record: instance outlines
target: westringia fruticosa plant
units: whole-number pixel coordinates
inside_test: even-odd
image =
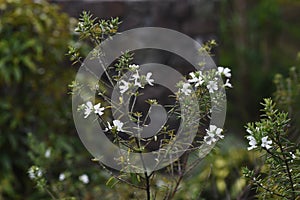
[[[262,159],[264,159],[264,164],[260,166],[256,166],[253,170],[244,167],[243,174],[256,186],[258,199],[299,199],[300,191],[300,164],[299,155],[300,157],[299,145],[287,139],[290,126],[290,120],[288,117],[288,113],[279,111],[271,99],[264,99],[262,113],[260,121],[253,123],[248,123],[246,127],[248,135],[246,137],[249,142],[248,150],[259,151],[262,155]]]
[[[96,88],[96,96],[95,101],[91,99],[84,99],[82,104],[78,106],[78,112],[82,112],[82,118],[87,120],[92,114],[96,114],[98,119],[95,123],[99,122],[107,137],[111,142],[121,148],[126,150],[127,154],[136,153],[145,153],[155,149],[164,150],[168,152],[167,146],[169,142],[176,139],[176,128],[172,128],[166,123],[153,137],[143,138],[139,137],[141,127],[147,126],[151,113],[151,109],[144,111],[140,111],[137,104],[149,88],[155,88],[157,84],[151,71],[144,74],[140,72],[140,65],[134,62],[134,52],[124,52],[117,60],[106,69],[104,69],[104,74],[97,83],[89,85],[91,90]],[[199,71],[191,71],[186,74],[184,79],[177,83],[177,92],[169,96],[171,105],[164,105],[167,115],[167,121],[171,119],[186,121],[190,129],[198,129],[199,123],[203,125],[203,130],[199,130],[199,134],[190,146],[179,159],[173,161],[159,173],[145,171],[144,173],[129,173],[127,168],[122,169],[120,172],[116,172],[103,165],[104,168],[111,172],[112,177],[108,180],[108,184],[114,185],[115,183],[120,181],[128,184],[133,187],[141,189],[146,191],[147,200],[160,196],[165,199],[169,199],[173,198],[184,175],[196,166],[203,157],[196,155],[201,154],[198,147],[204,144],[209,145],[213,145],[220,139],[224,137],[222,134],[223,129],[213,124],[208,125],[208,120],[211,116],[212,110],[224,109],[211,107],[211,94],[217,94],[218,90],[230,87],[231,69],[224,67],[220,67],[214,69]],[[112,39],[112,36],[117,33],[119,22],[118,18],[113,18],[109,20],[98,20],[87,12],[83,12],[79,20],[78,27],[74,30],[80,35],[80,39],[87,39],[97,46],[107,38]],[[113,119],[112,114],[112,109],[116,112],[121,112],[123,106],[127,104],[124,95],[130,96],[129,100],[130,102],[129,115],[130,121],[134,122],[135,127],[127,127],[128,122],[120,119]],[[80,63],[82,67],[86,67],[78,50],[76,47],[70,47],[68,53],[71,59],[75,63]],[[126,155],[122,155],[116,159],[122,167],[131,164],[130,168],[138,168],[131,163]],[[82,90],[82,85],[77,82],[73,82],[71,86],[73,95],[81,96]],[[206,52],[217,44],[212,40],[203,45],[198,54]],[[145,99],[145,103],[150,107],[158,104],[159,100],[153,98]],[[118,90],[121,96],[116,101],[111,98],[114,89]],[[225,94],[220,94],[214,96],[214,102],[225,98]],[[104,55],[100,48],[93,52],[93,56]],[[218,77],[222,77],[226,78],[226,84],[218,82]],[[199,105],[199,110],[190,109],[194,103]],[[183,144],[176,143],[179,154]],[[181,119],[182,110],[187,113],[186,118]],[[195,116],[200,116],[195,122],[190,119]],[[168,176],[173,178],[168,178],[162,181],[162,176]],[[99,161],[101,158],[94,158],[93,161]],[[200,63],[201,67],[206,63]],[[145,170],[147,166],[143,166]]]

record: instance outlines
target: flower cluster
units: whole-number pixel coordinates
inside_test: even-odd
[[[86,174],[82,174],[84,175],[79,176],[79,179],[82,183],[87,184],[89,183],[89,178]]]
[[[121,80],[119,83],[119,87],[121,95],[122,94],[129,90],[130,87],[132,86],[136,86],[140,88],[144,88],[146,84],[148,84],[153,87],[154,79],[151,78],[152,74],[153,73],[149,72],[145,75],[140,75],[138,70],[140,66],[136,64],[132,64],[130,65],[129,66],[129,70],[135,72],[129,79],[129,81]],[[132,81],[134,82],[129,82]]]
[[[42,177],[43,173],[41,169],[37,166],[32,166],[28,171],[29,178],[32,179],[37,179]]]
[[[84,110],[84,118],[86,118],[93,112],[98,115],[101,116],[105,113],[103,111],[106,109],[103,107],[101,107],[101,103],[99,103],[95,105],[93,105],[91,101],[90,101],[86,102],[86,103],[79,106],[78,110]]]
[[[186,95],[190,95],[192,91],[191,89],[191,85],[189,84],[193,84],[195,88],[205,85],[209,92],[209,93],[213,93],[219,89],[219,87],[216,76],[224,76],[227,78],[225,84],[222,86],[225,87],[232,88],[232,84],[229,82],[231,77],[231,71],[229,68],[219,67],[218,66],[217,71],[213,70],[212,69],[212,74],[208,73],[203,73],[202,71],[198,71],[189,73],[189,76],[188,83],[184,83],[179,91]]]
[[[206,136],[204,136],[204,140],[206,144],[211,145],[211,144],[216,142],[219,138],[222,139],[224,138],[224,135],[220,134],[223,132],[223,129],[219,128],[218,127],[214,125],[210,125],[208,130],[207,128],[206,131]]]
[[[258,147],[257,145],[259,145],[263,148],[268,149],[272,148],[271,143],[272,145],[272,140],[268,140],[268,136],[261,137],[261,139],[255,138],[255,136],[254,136],[252,131],[249,129],[245,130],[251,135],[246,136],[246,137],[249,141],[249,145],[251,145],[247,148],[249,151]],[[259,131],[259,129],[260,128],[256,127],[256,130]]]

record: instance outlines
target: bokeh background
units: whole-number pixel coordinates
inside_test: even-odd
[[[215,61],[218,65],[232,68],[232,83],[234,88],[228,91],[228,108],[225,129],[226,139],[185,181],[177,199],[199,199],[198,194],[204,199],[252,199],[252,194],[240,172],[242,166],[253,165],[255,156],[246,151],[247,142],[244,138],[245,134],[244,126],[248,122],[258,119],[261,99],[265,97],[271,97],[275,91],[274,77],[278,73],[288,76],[290,66],[299,66],[300,58],[300,0],[177,0],[155,1],[139,0],[135,1],[69,0],[44,1],[38,0],[0,0],[0,199],[49,199],[46,194],[38,190],[27,174],[28,168],[33,164],[43,166],[48,172],[49,182],[54,184],[60,172],[69,174],[70,182],[64,185],[57,183],[56,187],[58,192],[71,194],[79,199],[98,199],[99,195],[104,199],[127,199],[134,198],[134,189],[121,185],[111,187],[105,183],[109,177],[99,166],[91,161],[91,157],[79,140],[72,120],[70,90],[68,86],[72,81],[79,66],[71,64],[66,55],[69,45],[74,45],[77,37],[73,30],[77,20],[83,10],[89,11],[96,17],[103,19],[119,17],[122,22],[119,31],[146,26],[157,26],[173,29],[188,35],[201,43],[214,38],[219,45],[213,51]],[[90,175],[90,183],[86,185],[78,183],[76,176],[84,173]],[[86,44],[81,44],[83,54],[88,53],[91,48]],[[45,152],[50,149],[51,157],[45,156]],[[211,174],[207,179],[205,174]]]

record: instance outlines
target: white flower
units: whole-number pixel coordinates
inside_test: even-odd
[[[213,94],[214,90],[218,90],[218,86],[216,81],[209,81],[207,87],[207,88],[211,94],[212,92]]]
[[[214,125],[210,125],[209,128],[209,130],[206,129],[208,135],[209,134],[213,134],[222,139],[224,138],[224,135],[221,134],[223,130],[224,129],[218,128],[218,127]]]
[[[200,71],[196,72],[192,72],[188,75],[190,75],[192,79],[188,79],[188,82],[192,83],[196,83],[195,86],[196,87],[197,87],[203,84],[204,81],[202,76],[202,72]]]
[[[217,128],[215,133],[216,135],[217,136],[222,139],[224,138],[224,135],[220,134],[222,133],[223,129]]]
[[[131,79],[129,80],[134,80],[135,83],[134,84],[135,86],[142,87],[140,82],[138,81],[140,78],[140,76],[137,70],[136,69],[136,74],[133,74]]]
[[[162,180],[158,180],[156,183],[156,184],[159,188],[164,187],[168,187],[168,184]]]
[[[154,79],[151,79],[152,73],[150,72],[149,71],[146,75],[146,79],[147,83],[151,86],[153,86]]]
[[[209,145],[210,145],[218,140],[216,139],[214,134],[209,133],[208,132],[206,136],[204,136],[204,141]]]
[[[48,158],[51,156],[51,150],[52,149],[48,148],[45,153],[45,157]]]
[[[186,95],[189,95],[192,91],[192,90],[188,88],[191,86],[189,83],[184,83],[181,89],[180,88],[181,92],[182,92]]]
[[[101,112],[105,110],[105,108],[103,107],[101,107],[101,103],[97,103],[99,104],[94,105],[94,113],[99,115],[100,116],[104,114],[104,112]]]
[[[226,76],[224,77],[230,78],[231,76],[231,72],[230,74],[231,70],[229,68],[219,67],[218,66],[218,71],[220,74],[224,74]]]
[[[91,102],[90,101],[86,102],[86,104],[84,106],[84,118],[87,118],[93,110],[93,106]]]
[[[262,142],[261,147],[266,147],[264,148],[269,149],[273,146],[271,146],[272,142],[271,140],[268,140],[268,136],[266,136],[262,138],[261,141]]]
[[[130,66],[129,64],[129,69],[134,70],[138,69],[140,66],[136,64],[131,64]]]
[[[208,130],[207,128],[206,130],[207,134],[204,138],[204,141],[209,145],[210,145],[215,142],[217,141],[217,137],[221,138],[222,140],[224,137],[225,136],[221,134],[223,130],[224,129],[218,128],[218,127],[214,125],[210,125]]]
[[[88,184],[89,182],[89,178],[86,174],[82,174],[84,175],[79,176],[79,180],[85,184]]]
[[[59,181],[61,181],[65,180],[65,174],[63,173],[62,172],[59,176]]]
[[[31,179],[35,179],[35,174],[33,168],[30,168],[28,172],[30,180]]]
[[[292,159],[295,159],[297,157],[291,152],[288,153],[291,155]]]
[[[106,110],[105,109],[104,107],[101,107],[101,103],[99,103],[93,106],[92,102],[90,101],[89,101],[84,104],[82,106],[84,110],[84,118],[87,118],[93,111],[95,114],[99,114],[100,116],[104,114],[102,111]]]
[[[37,177],[41,177],[42,175],[42,170],[40,169],[38,169],[36,173]]]
[[[115,128],[116,126],[118,132],[119,131],[124,131],[122,128],[124,124],[125,123],[123,123],[119,120],[114,120],[113,123]]]
[[[42,176],[42,171],[39,167],[35,166],[32,166],[28,171],[29,177],[30,179],[34,179],[38,178]]]
[[[229,79],[227,79],[225,85],[224,83],[224,87],[227,87],[232,88],[232,85],[229,81]]]
[[[257,142],[255,138],[254,137],[250,135],[251,136],[247,136],[248,141],[249,139],[249,143],[250,147],[247,148],[248,150],[249,151],[255,148],[257,148],[256,144],[257,146]],[[247,130],[251,131],[248,129],[247,129]]]
[[[121,80],[120,83],[119,87],[120,91],[121,94],[125,93],[129,88],[129,82],[127,82],[123,80]],[[122,82],[123,85],[121,85]]]

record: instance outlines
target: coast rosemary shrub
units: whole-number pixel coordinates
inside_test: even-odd
[[[277,89],[274,95],[275,102],[271,99],[263,99],[261,119],[259,121],[252,123],[248,123],[246,127],[248,135],[246,137],[249,142],[248,151],[256,151],[260,153],[261,164],[256,166],[252,169],[244,168],[244,175],[250,182],[254,189],[256,189],[257,197],[260,199],[300,199],[300,164],[299,156],[300,156],[298,120],[298,105],[296,102],[300,93],[299,86],[299,81],[298,77],[299,73],[297,67],[291,67],[289,77],[285,78],[279,74],[276,75],[274,80]]]
[[[46,146],[42,143],[38,145],[40,150],[34,150],[36,138],[29,136],[32,151],[36,156],[30,155],[34,164],[28,171],[29,177],[34,181],[41,192],[49,195],[54,199],[59,198],[72,199],[91,198],[89,199],[108,198],[112,195],[119,196],[124,199],[134,198],[151,199],[174,199],[184,178],[203,158],[199,156],[198,148],[201,144],[212,145],[224,138],[223,129],[211,124],[199,133],[199,137],[184,154],[180,159],[170,163],[170,165],[159,171],[140,173],[128,173],[125,168],[120,171],[113,170],[99,162],[100,158],[91,158],[95,163],[94,167],[82,155],[75,160],[66,158],[64,165],[60,171],[49,167],[58,162],[57,153],[61,156],[68,155],[67,151],[55,146],[51,147],[54,154],[47,164],[40,161],[50,154]],[[133,97],[130,112],[130,119],[135,122],[137,130],[146,123],[150,110],[145,113],[135,110],[135,103],[144,93],[139,91],[150,87],[155,87],[155,80],[150,72],[143,74],[139,73],[139,64],[134,62],[134,52],[123,52],[122,56],[117,59],[105,72],[105,78],[100,80],[96,85],[88,85],[91,89],[96,88],[96,103],[87,100],[77,108],[83,119],[87,119],[95,114],[107,136],[115,145],[125,148],[128,154],[136,152],[142,153],[147,152],[153,143],[159,143],[158,148],[164,148],[167,143],[176,137],[175,130],[170,128],[166,125],[153,137],[142,139],[130,136],[126,122],[119,119],[112,119],[110,110],[113,106],[118,111],[122,106],[123,97],[118,98],[119,102],[111,101],[109,91],[115,87],[123,95],[127,94]],[[195,122],[189,122],[191,126],[197,126],[201,118],[209,116],[213,109],[219,109],[210,107],[209,93],[214,93],[220,88],[230,88],[231,69],[224,67],[219,67],[216,69],[203,71],[193,71],[186,75],[186,79],[181,81],[176,85],[178,92],[169,97],[174,99],[175,105],[167,105],[168,114],[176,118],[180,118],[180,106],[187,109],[191,116],[195,115],[194,110],[188,110],[192,98],[200,99],[198,103],[201,108],[200,119]],[[75,31],[79,37],[79,41],[84,40],[95,47],[108,38],[110,39],[117,32],[120,22],[118,18],[113,18],[106,20],[97,19],[88,12],[84,11],[81,15]],[[80,53],[81,45],[77,43],[69,47],[68,55],[73,63],[84,66],[84,56]],[[78,83],[74,81],[70,84],[72,95],[80,95],[83,87]],[[212,40],[203,45],[199,53],[209,50],[217,44]],[[157,99],[147,99],[145,103],[151,105],[159,104]],[[130,161],[123,156],[116,158],[122,165]],[[220,85],[217,81],[216,76],[222,76],[226,81]],[[84,168],[72,168],[71,166],[78,166],[83,161]],[[185,105],[179,105],[179,99],[184,99]],[[129,76],[127,81],[120,78],[125,76]],[[102,170],[95,168],[100,163]],[[93,55],[97,57],[97,52],[93,51]],[[132,93],[134,88],[140,89]],[[216,98],[224,98],[224,96],[216,96]],[[104,186],[105,182],[111,189]]]

